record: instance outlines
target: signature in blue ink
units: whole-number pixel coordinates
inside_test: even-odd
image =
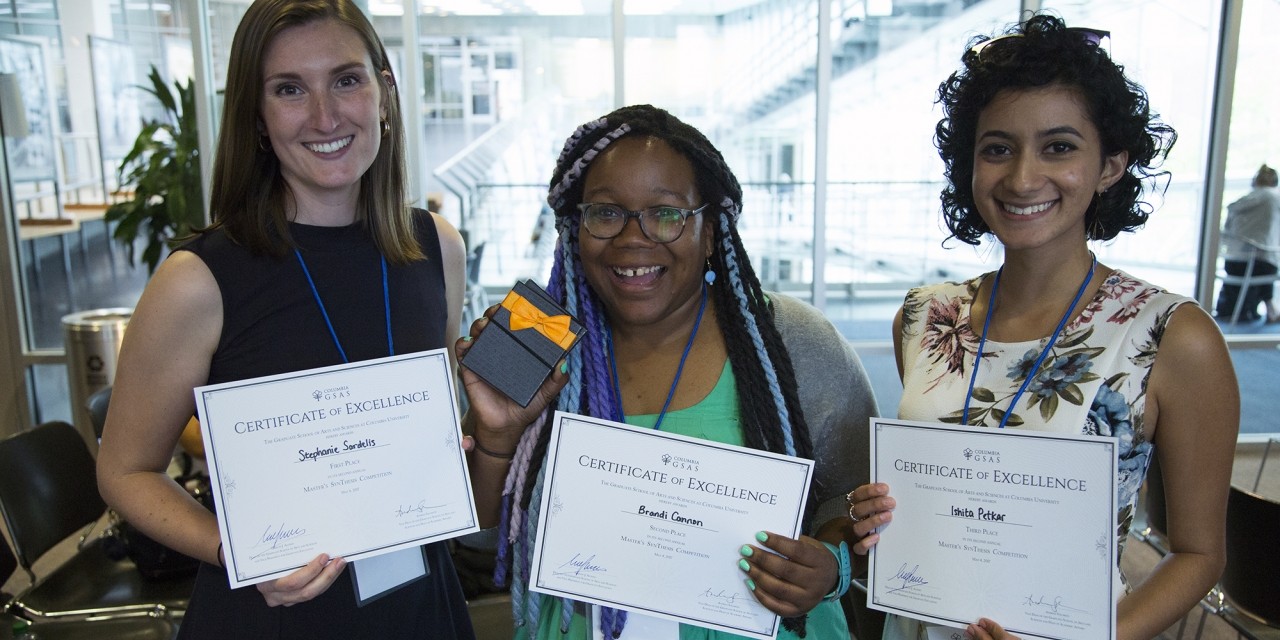
[[[895,574],[889,579],[888,583],[891,588],[895,586],[894,580],[901,580],[901,586],[889,589],[890,593],[929,584],[927,580],[922,576],[917,574],[920,565],[916,565],[909,570],[905,562]]]
[[[303,528],[289,528],[282,522],[279,527],[274,529],[270,526],[267,527],[256,546],[260,546],[264,544],[269,545],[269,548],[276,548],[280,542],[304,535],[308,532]]]
[[[1057,596],[1050,600],[1044,595],[1037,596],[1027,595],[1022,605],[1044,609],[1056,613],[1060,613],[1066,611],[1077,613],[1083,613],[1083,610],[1070,607],[1063,604],[1061,596]]]
[[[581,554],[575,554],[573,558],[556,568],[555,573],[562,575],[567,574],[580,575],[584,573],[594,573],[607,572],[607,569],[599,565],[594,564],[595,555],[583,558]]]
[[[737,592],[727,593],[722,589],[713,593],[712,588],[708,588],[698,595],[699,598],[712,599],[731,606],[736,606],[738,597],[742,597],[742,594]]]

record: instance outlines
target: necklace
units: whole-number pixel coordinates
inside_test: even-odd
[[[314,298],[329,330],[332,339],[344,363],[350,362],[341,344],[313,279],[299,250],[294,247],[294,253],[310,286]],[[381,273],[387,340],[390,355],[395,355],[392,337],[389,301],[389,293],[386,261],[384,256],[380,255]]]
[[[672,383],[667,397],[655,423],[653,429],[660,430],[661,425],[679,383],[684,365],[696,337],[707,302],[707,286],[702,287],[700,304],[692,331],[683,351]],[[622,408],[623,404],[616,364],[617,360],[613,346],[612,333],[610,328],[607,334],[611,369],[613,381],[613,391],[616,408],[615,415],[615,421],[624,422],[625,418]]]
[[[1091,266],[1078,290],[1048,341],[1026,376],[1022,384],[1010,402],[998,428],[1004,428],[1012,415],[1018,401],[1032,380],[1037,374],[1042,363],[1053,347],[1071,316],[1073,310],[1083,295],[1095,272],[1097,263],[1096,257],[1091,251]],[[989,298],[987,311],[975,359],[963,410],[962,425],[969,426],[969,408],[984,347],[994,311],[996,295],[1003,269],[1003,266],[997,271]]]

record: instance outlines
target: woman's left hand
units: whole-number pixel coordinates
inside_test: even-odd
[[[1006,632],[999,624],[992,620],[987,618],[982,618],[977,622],[969,625],[966,629],[966,634],[973,640],[1019,640],[1018,636]]]
[[[756,536],[761,546],[744,545],[741,551],[751,553],[742,558],[740,568],[745,566],[747,583],[760,603],[782,617],[793,617],[808,613],[836,586],[839,568],[836,558],[825,546],[815,539],[805,536],[795,539],[768,532],[762,532]],[[774,552],[770,554],[763,546]]]

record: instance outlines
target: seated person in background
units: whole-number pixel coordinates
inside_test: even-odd
[[[868,478],[868,419],[877,411],[869,382],[859,360],[835,328],[815,308],[783,295],[763,292],[737,232],[743,191],[719,152],[702,133],[663,110],[647,105],[623,108],[580,127],[567,141],[551,180],[549,198],[559,238],[548,292],[588,328],[579,346],[570,352],[562,369],[568,382],[558,394],[546,389],[524,410],[463,367],[477,457],[512,458],[499,552],[500,571],[527,552],[539,517],[535,505],[541,492],[543,457],[551,432],[548,414],[556,409],[694,437],[815,459],[812,506],[798,540],[772,533],[743,541],[740,577],[764,606],[785,618],[778,638],[849,639],[849,630],[838,599],[848,582],[847,550],[840,546],[849,527],[843,495]],[[519,638],[591,639],[587,606],[528,591],[527,563],[517,561],[512,571],[512,601]],[[641,637],[626,627],[626,612],[603,609],[600,623],[606,639]],[[680,638],[710,640],[732,637],[721,632],[681,624]],[[507,433],[532,422],[519,445],[489,438],[489,432]],[[470,335],[478,335],[488,320],[474,322]],[[468,338],[458,342],[459,358],[470,348]]]
[[[1224,253],[1226,274],[1234,276],[1245,276],[1250,258],[1256,253],[1251,276],[1264,276],[1276,274],[1280,259],[1280,194],[1276,170],[1264,164],[1253,179],[1252,191],[1229,205],[1222,236],[1225,249]],[[1260,317],[1257,310],[1260,302],[1264,305],[1266,322],[1280,322],[1280,313],[1273,304],[1274,287],[1271,281],[1260,284],[1253,284],[1246,290],[1239,321],[1255,321]],[[1231,320],[1241,292],[1238,284],[1224,284],[1215,305],[1215,315],[1220,320]]]

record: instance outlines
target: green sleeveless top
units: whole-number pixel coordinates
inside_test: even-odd
[[[723,443],[744,446],[744,441],[740,425],[735,379],[730,362],[726,359],[722,373],[716,385],[703,400],[687,408],[668,412],[663,420],[662,431]],[[660,414],[625,416],[625,422],[634,426],[653,429]]]
[[[730,362],[726,359],[719,381],[706,397],[694,405],[684,409],[667,412],[662,424],[662,431],[734,445],[744,446],[739,414],[736,381]],[[807,640],[848,639],[849,633],[845,617],[838,601],[823,601],[807,615]],[[543,615],[536,637],[540,640],[589,640],[592,636],[588,618],[575,612],[568,633],[562,635],[559,629],[560,615]],[[690,625],[680,624],[679,640],[731,640],[742,636]],[[642,415],[625,416],[625,423],[638,427],[653,428],[659,414]],[[558,598],[542,595],[542,608],[543,612],[557,612],[559,608]],[[795,634],[785,629],[780,629],[777,637],[781,640],[798,639]],[[515,636],[516,640],[525,640],[530,637],[527,629],[518,628]],[[625,627],[620,640],[628,640],[629,636]]]

